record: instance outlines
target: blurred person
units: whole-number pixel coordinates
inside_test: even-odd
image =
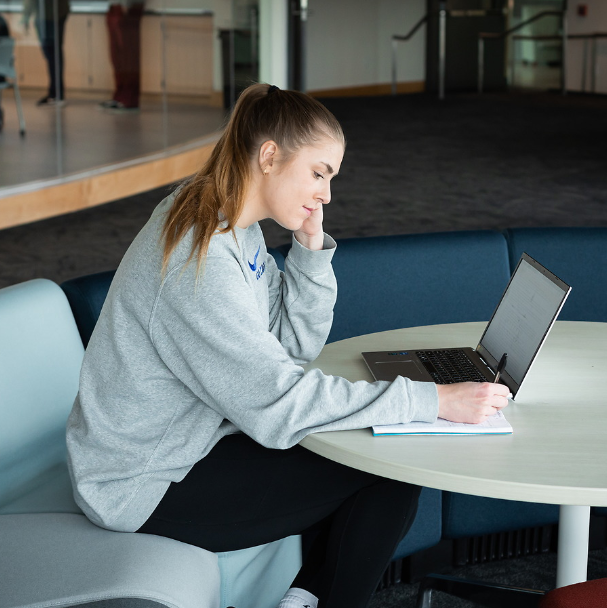
[[[63,73],[64,73],[63,41],[66,21],[70,11],[69,0],[24,0],[23,23],[27,32],[31,17],[34,16],[36,29],[47,65],[49,77],[49,86],[47,94],[39,100],[36,105],[41,106],[56,106],[65,104]]]
[[[106,19],[110,43],[110,54],[114,72],[115,90],[112,99],[100,103],[99,107],[105,110],[120,112],[138,111],[139,107],[140,87],[140,28],[145,4],[141,1],[123,0],[119,2],[110,2]]]
[[[10,37],[10,32],[7,23],[4,18],[0,14],[0,37]],[[1,94],[2,90],[0,88],[0,131],[2,131],[3,126],[4,116],[3,111],[1,105]],[[0,74],[0,84],[6,81],[5,77]]]

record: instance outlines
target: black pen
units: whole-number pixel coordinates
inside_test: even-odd
[[[493,383],[497,383],[498,382],[502,372],[504,370],[507,360],[507,353],[504,353],[501,358],[499,362],[496,370],[495,377]]]

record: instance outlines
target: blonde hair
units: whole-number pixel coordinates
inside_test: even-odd
[[[214,148],[211,156],[199,172],[181,187],[164,223],[162,236],[164,241],[163,260],[163,274],[166,270],[170,258],[179,243],[189,231],[193,229],[193,243],[187,263],[196,257],[198,272],[212,237],[218,230],[221,222],[226,223],[218,232],[222,234],[233,230],[242,211],[250,177],[252,161],[265,141],[274,140],[281,150],[283,162],[287,162],[302,147],[310,145],[327,136],[345,145],[345,138],[339,122],[321,103],[300,92],[284,90],[265,84],[253,84],[242,93],[235,106],[224,132]]]

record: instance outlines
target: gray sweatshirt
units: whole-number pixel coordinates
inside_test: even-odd
[[[394,382],[351,382],[313,370],[305,374],[301,366],[315,359],[323,347],[331,325],[337,286],[331,265],[336,242],[325,235],[324,250],[311,252],[294,240],[282,274],[267,252],[259,224],[213,237],[198,281],[195,261],[186,264],[192,241],[187,236],[172,255],[166,275],[161,276],[162,249],[161,230],[165,214],[173,200],[173,195],[162,202],[132,244],[119,267],[84,358],[79,389],[67,426],[68,460],[76,501],[89,519],[101,527],[121,531],[135,531],[147,520],[172,482],[178,482],[225,435],[242,431],[267,448],[287,449],[312,432],[364,428],[374,424],[436,420],[438,405],[436,385],[399,378]]]

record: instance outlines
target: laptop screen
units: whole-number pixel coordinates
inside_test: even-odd
[[[571,288],[561,280],[526,254],[523,255],[481,339],[477,351],[494,370],[504,351],[508,355],[505,370],[502,376],[504,383],[508,385],[515,394],[559,313]]]

